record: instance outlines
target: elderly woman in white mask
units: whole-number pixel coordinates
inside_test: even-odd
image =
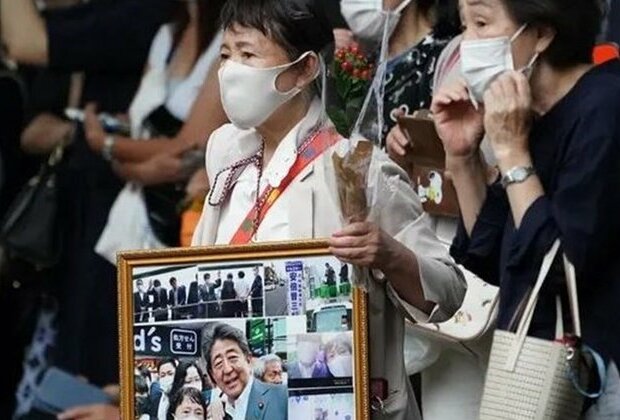
[[[375,219],[378,223],[362,222],[350,224],[343,217],[336,199],[336,175],[332,163],[333,152],[345,153],[351,144],[337,135],[323,115],[323,106],[311,87],[320,70],[318,53],[331,39],[331,32],[312,2],[307,0],[229,0],[223,13],[224,40],[221,51],[222,65],[219,72],[222,102],[232,124],[223,126],[212,135],[207,145],[206,162],[211,190],[193,240],[193,245],[234,244],[265,241],[329,237],[332,253],[344,261],[363,268],[374,269],[374,279],[368,279],[371,346],[370,353],[370,376],[386,385],[384,392],[374,396],[382,401],[372,418],[408,420],[420,417],[403,364],[403,335],[405,314],[422,321],[447,319],[460,304],[465,290],[461,272],[449,261],[446,250],[432,234],[418,198],[410,186],[406,175],[379,149],[373,150],[368,179],[368,201],[383,204]]]

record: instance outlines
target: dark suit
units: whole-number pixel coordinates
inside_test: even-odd
[[[186,291],[184,286],[180,286],[175,289],[170,289],[168,297],[168,303],[172,310],[172,319],[177,320],[182,318],[182,314],[186,312],[184,308],[175,309],[180,306],[185,305],[186,301]]]
[[[190,319],[197,319],[199,315],[200,309],[200,305],[198,304],[200,300],[199,295],[199,286],[197,280],[190,283],[187,299],[187,304],[193,306],[188,306],[185,313],[189,315]]]
[[[214,283],[203,284],[199,285],[199,290],[200,300],[206,304],[201,305],[201,309],[200,311],[201,317],[212,318],[216,318],[220,316],[220,309],[219,304],[217,301],[216,289],[220,288],[222,285],[221,279],[217,279]]]
[[[155,321],[164,321],[168,320],[168,298],[166,290],[160,287],[159,291],[153,289],[148,293],[153,297],[152,301],[151,306],[153,310],[153,314]]]
[[[256,379],[254,379],[251,391],[249,396],[245,420],[288,420],[288,398],[287,387],[283,385],[266,384]]]
[[[234,317],[238,307],[236,299],[237,298],[237,294],[232,280],[224,280],[223,287],[221,293],[221,299],[222,303],[221,305],[222,311],[221,316],[226,318],[230,317]]]
[[[142,297],[140,292],[134,292],[134,313],[135,323],[140,323],[147,322],[148,318],[149,298],[147,293],[142,293]]]
[[[262,280],[261,276],[257,275],[254,280],[251,287],[251,292],[250,292],[252,308],[252,316],[263,316],[263,289]]]

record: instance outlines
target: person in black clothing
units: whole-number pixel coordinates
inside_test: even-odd
[[[59,306],[57,343],[54,364],[85,377],[92,383],[100,386],[118,382],[118,341],[116,275],[115,267],[94,253],[95,245],[107,220],[109,210],[122,185],[113,172],[111,166],[88,148],[82,132],[78,131],[71,149],[66,153],[59,179],[61,209],[59,217],[64,223],[63,254],[54,279]],[[96,101],[101,110],[112,114],[126,110],[138,86],[150,44],[155,32],[169,17],[173,3],[169,0],[96,0],[43,16],[38,13],[32,1],[1,0],[2,33],[11,56],[19,62],[43,66],[68,72],[85,71],[85,83],[81,103]]]
[[[212,283],[210,273],[205,273],[203,277],[204,283],[200,287],[200,295],[201,301],[205,303],[202,310],[202,316],[208,318],[216,318],[220,316],[220,310],[216,292],[216,290],[222,286],[222,281],[218,272],[218,278]]]
[[[254,271],[254,279],[250,291],[252,312],[252,316],[257,317],[263,317],[263,280],[259,273],[259,268],[255,266]]]
[[[197,319],[199,315],[200,311],[200,306],[199,302],[200,300],[199,293],[198,274],[195,275],[195,280],[190,283],[188,292],[187,297],[187,302],[188,306],[185,311],[189,318],[190,319]]]
[[[335,286],[336,284],[335,276],[336,276],[335,270],[333,268],[329,263],[325,263],[325,280],[327,285],[330,286]]]
[[[150,298],[152,311],[155,321],[168,321],[168,295],[165,289],[162,288],[160,280],[156,279],[153,282],[153,288],[149,292],[151,296]]]
[[[186,293],[184,285],[178,286],[177,283],[177,279],[172,276],[169,281],[171,288],[168,294],[168,303],[171,309],[172,319],[175,320],[182,319],[186,311],[183,307],[186,303]]]
[[[494,80],[481,80],[475,67],[464,72],[472,90],[461,83],[443,88],[433,101],[434,120],[446,151],[446,163],[456,186],[462,220],[451,250],[455,260],[488,282],[500,286],[498,328],[512,331],[515,317],[537,278],[544,256],[559,238],[562,251],[575,268],[578,285],[583,341],[609,361],[608,390],[620,389],[616,365],[620,364],[620,313],[615,309],[620,301],[620,263],[616,251],[620,246],[620,187],[620,63],[617,59],[595,67],[591,64],[592,50],[600,29],[602,14],[598,1],[576,0],[568,3],[564,0],[501,0],[485,6],[465,3],[462,12],[466,29],[464,39],[476,40],[494,36],[515,37],[511,44],[515,71],[507,69]],[[533,319],[530,335],[547,339],[555,339],[556,319],[556,297],[566,295],[565,274],[560,272],[543,288]],[[491,178],[478,147],[484,132],[492,147],[501,174]],[[619,395],[606,394],[597,403],[616,401],[616,407],[608,418],[620,418]],[[469,98],[481,96],[485,107],[474,108]],[[564,300],[562,307],[568,312],[569,304]],[[478,22],[484,22],[484,30],[479,27]],[[462,56],[464,64],[471,57]],[[461,47],[462,54],[470,49]]]
[[[147,292],[144,288],[142,278],[136,281],[137,287],[137,291],[133,293],[134,301],[134,319],[135,323],[140,323],[147,322],[148,318],[149,298]]]
[[[237,292],[234,287],[233,276],[230,272],[226,279],[223,283],[220,298],[222,311],[221,315],[225,318],[230,318],[234,317],[238,310]]]
[[[348,264],[345,263],[341,263],[341,267],[339,273],[339,279],[341,284],[344,283],[348,283],[349,281],[349,269]]]

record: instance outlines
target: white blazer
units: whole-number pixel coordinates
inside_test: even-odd
[[[371,378],[385,378],[388,382],[388,396],[383,413],[373,413],[373,419],[413,420],[421,417],[405,370],[403,354],[404,320],[406,315],[419,322],[446,320],[460,305],[465,291],[465,283],[459,270],[451,261],[446,249],[435,236],[430,226],[429,217],[423,213],[421,202],[411,187],[407,175],[380,150],[374,149],[368,177],[367,195],[372,217],[386,232],[416,252],[425,298],[438,304],[430,317],[403,301],[389,284],[371,281],[366,277],[369,300],[370,368]],[[289,238],[271,237],[269,231],[259,231],[261,240],[287,240],[329,237],[344,225],[337,200],[336,177],[331,161],[334,152],[344,155],[351,147],[351,141],[343,139],[302,171],[278,199],[278,205],[285,206],[289,216]],[[259,149],[260,139],[255,130],[242,130],[227,124],[214,132],[208,143],[206,155],[206,166],[211,183],[222,169],[254,154]],[[221,215],[221,206],[213,206],[206,202],[193,239],[193,246],[218,244],[217,234]],[[321,103],[315,100],[303,121],[289,133],[299,139],[319,122]],[[219,181],[213,187],[215,196],[220,193],[222,186]],[[268,212],[262,225],[269,225],[270,214]],[[220,176],[218,180],[224,180],[227,176]],[[243,220],[237,220],[235,228]]]

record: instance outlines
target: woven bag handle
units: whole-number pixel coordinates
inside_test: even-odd
[[[549,251],[545,256],[534,287],[529,297],[524,311],[515,335],[516,339],[513,346],[510,351],[505,365],[505,369],[513,372],[522,349],[530,327],[541,290],[554,261],[560,246],[560,241],[558,238],[554,243]],[[577,336],[581,336],[581,327],[579,313],[575,270],[564,254],[563,259],[564,266],[574,331]]]

